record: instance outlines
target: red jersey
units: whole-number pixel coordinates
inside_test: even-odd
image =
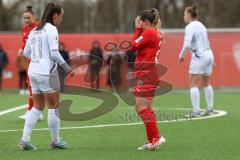
[[[20,48],[24,49],[25,46],[28,38],[29,33],[37,26],[37,23],[33,23],[29,25],[24,25],[21,30],[22,31],[23,43],[22,47]]]
[[[155,63],[155,58],[158,51],[160,50],[161,44],[163,37],[162,33],[153,28],[147,29],[143,31],[141,28],[137,28],[135,32],[134,36],[132,40],[132,49],[130,50],[137,51],[136,63],[146,62],[151,63]]]
[[[134,36],[132,40],[132,46],[131,50],[133,51],[137,51],[135,64],[134,69],[134,85],[135,83],[134,91],[134,95],[140,97],[153,97],[154,95],[155,90],[157,89],[160,82],[160,76],[158,67],[155,64],[155,59],[157,55],[160,51],[160,49],[163,37],[162,33],[153,28],[144,30],[144,31],[138,27],[135,32]]]
[[[162,33],[153,28],[147,29],[143,31],[141,28],[137,28],[135,32],[134,36],[132,40],[132,46],[131,50],[136,51],[137,51],[135,65],[135,72],[137,72],[143,70],[153,70],[156,68],[155,65],[155,59],[157,55],[158,52],[160,52],[161,45],[163,38],[163,37]]]

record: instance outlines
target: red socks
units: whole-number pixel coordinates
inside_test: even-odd
[[[160,138],[160,137],[157,124],[156,118],[153,111],[152,111],[147,108],[142,110],[137,114],[141,117],[141,118],[145,125],[147,137],[149,142],[150,142],[155,138]]]
[[[28,111],[30,111],[32,109],[33,105],[32,93],[31,86],[29,89],[30,93],[28,101]]]

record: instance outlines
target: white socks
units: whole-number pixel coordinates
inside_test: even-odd
[[[59,133],[60,126],[59,111],[58,109],[48,109],[48,125],[51,132],[52,140],[52,141],[56,143],[60,142],[60,138]]]
[[[198,113],[200,112],[200,93],[198,87],[194,87],[190,89],[190,93],[191,101],[193,108],[193,112]],[[205,97],[207,105],[207,110],[209,111],[213,110],[214,97],[214,93],[213,89],[211,85],[208,86],[204,88]]]
[[[214,93],[213,89],[211,85],[208,86],[204,88],[205,97],[207,105],[207,110],[209,111],[213,110],[214,97]]]
[[[193,112],[195,113],[199,113],[200,111],[200,93],[198,87],[194,87],[190,89],[190,93],[191,101],[193,108]]]
[[[24,128],[23,132],[22,141],[26,142],[30,141],[30,137],[32,132],[32,130],[35,126],[41,113],[42,113],[41,111],[33,107],[31,110],[32,111],[29,111],[26,117]]]
[[[38,120],[40,115],[42,112],[39,110],[33,107],[29,112],[27,115],[25,122],[22,139],[21,140],[25,142],[29,142],[30,141],[30,137],[32,132],[32,130],[35,126]],[[48,112],[48,125],[50,129],[52,138],[52,141],[58,143],[60,140],[59,132],[60,124],[59,113],[58,109],[49,109]]]

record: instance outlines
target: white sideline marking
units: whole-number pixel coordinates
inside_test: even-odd
[[[85,126],[67,127],[62,127],[61,130],[68,130],[90,128],[105,128],[109,127],[126,126],[140,125],[144,124],[140,122],[138,123],[130,123],[114,124],[96,125],[89,126]],[[209,116],[204,117],[194,118],[190,120],[186,119],[180,119],[174,120],[158,121],[158,123],[165,123],[176,122],[189,121],[198,120],[214,118],[222,116],[224,116],[228,113],[226,111],[218,110],[213,110],[218,113],[217,114]],[[17,132],[22,131],[22,129],[14,129],[10,130],[0,130],[0,133]],[[41,128],[37,129],[32,129],[35,131],[42,131],[49,130],[49,128]],[[188,110],[190,109],[184,108],[175,108],[175,110]],[[174,110],[174,108],[169,108],[172,110]]]
[[[24,105],[15,107],[15,108],[8,109],[3,111],[0,111],[0,116],[13,112],[23,109],[27,107],[27,104]]]

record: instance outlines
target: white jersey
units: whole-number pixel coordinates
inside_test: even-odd
[[[56,65],[54,61],[51,57],[51,51],[59,50],[58,33],[57,28],[53,25],[49,23],[46,23],[42,30],[38,30],[34,29],[30,32],[29,37],[27,41],[26,46],[24,50],[24,55],[30,58],[31,60],[29,67],[29,73],[32,74],[46,75],[50,75],[57,65]]]
[[[184,43],[182,51],[179,56],[180,58],[184,58],[185,55],[187,51],[187,49],[190,49],[191,53],[198,57],[206,56],[205,55],[209,52],[204,52],[210,50],[211,50],[209,43],[207,30],[206,28],[201,22],[197,21],[193,21],[187,25],[185,29],[185,34]]]

